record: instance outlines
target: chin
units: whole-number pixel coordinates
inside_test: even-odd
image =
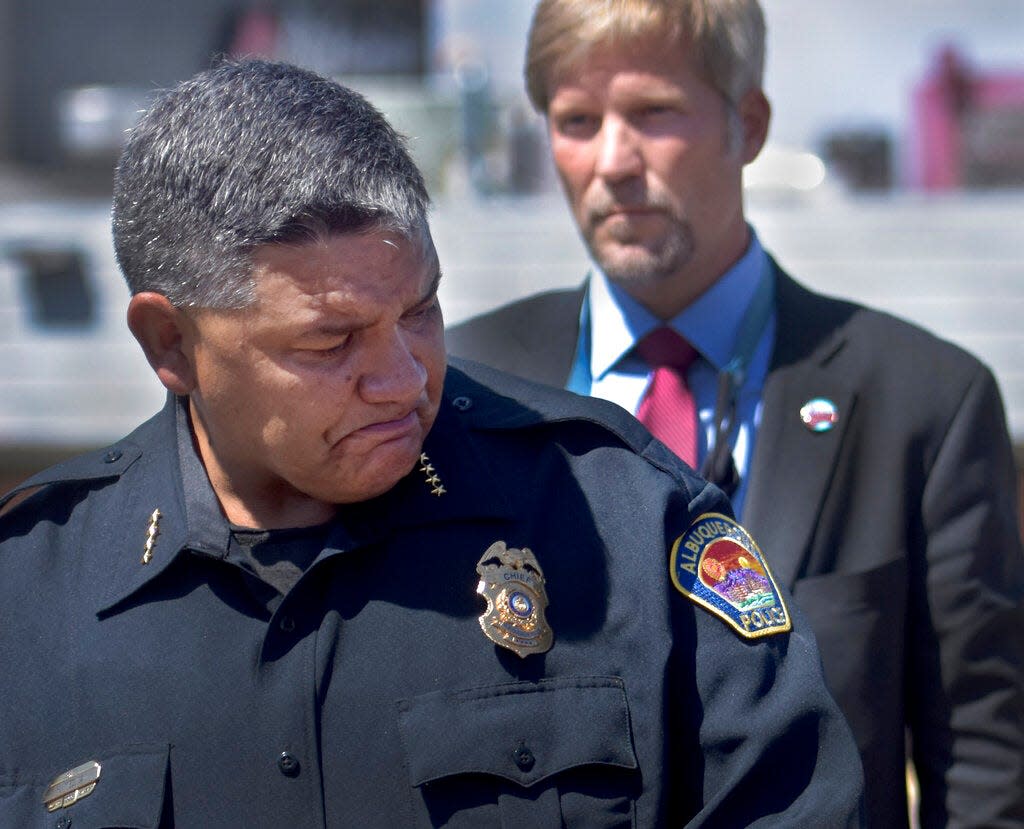
[[[416,467],[422,449],[421,444],[416,444],[414,449],[396,452],[386,459],[376,458],[361,465],[355,475],[347,478],[339,488],[341,497],[336,499],[336,503],[357,503],[377,497],[391,490]]]
[[[634,257],[627,260],[621,258],[612,262],[605,261],[601,263],[602,269],[611,281],[624,286],[635,285],[654,285],[664,280],[666,276],[659,264],[647,258]]]
[[[336,502],[354,504],[368,501],[383,495],[390,491],[398,482],[401,478],[376,481],[369,481],[365,483],[357,485],[344,494],[343,499]]]
[[[606,275],[614,282],[625,285],[656,285],[675,275],[690,259],[688,251],[682,250],[677,246],[663,246],[654,251],[645,246],[634,246],[619,246],[613,251],[605,250],[603,255],[594,257]]]

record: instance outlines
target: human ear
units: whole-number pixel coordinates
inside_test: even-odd
[[[140,345],[149,363],[163,385],[176,395],[188,395],[195,386],[195,373],[186,346],[186,331],[189,321],[184,312],[172,305],[165,295],[153,292],[142,292],[133,296],[128,306],[127,317],[128,327]]]
[[[765,144],[771,117],[771,106],[763,91],[759,88],[752,88],[742,96],[737,106],[737,110],[742,128],[742,160],[745,165],[755,159]]]

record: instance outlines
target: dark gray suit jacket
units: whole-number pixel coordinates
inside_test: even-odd
[[[1024,827],[1024,564],[1017,521],[1016,478],[1001,398],[991,372],[968,353],[894,317],[808,291],[776,267],[777,338],[763,393],[763,410],[742,520],[765,552],[777,578],[791,589],[817,634],[828,682],[850,723],[863,756],[871,827],[907,826],[904,776],[906,727],[921,788],[921,827]],[[583,288],[537,295],[456,326],[447,333],[448,350],[548,384],[564,386],[573,362]],[[833,431],[811,433],[798,417],[801,406],[814,396],[830,398],[841,414]]]

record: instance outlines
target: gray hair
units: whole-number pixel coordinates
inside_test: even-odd
[[[360,94],[306,70],[286,64],[249,60],[221,63],[170,90],[156,100],[130,134],[115,174],[112,222],[116,257],[132,293],[151,291],[163,294],[177,307],[240,308],[252,303],[255,295],[251,271],[253,249],[264,244],[301,244],[332,234],[387,228],[429,247],[428,196],[422,176],[409,155],[403,139]]]

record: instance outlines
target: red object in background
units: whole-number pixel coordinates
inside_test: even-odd
[[[1024,72],[981,72],[970,67],[952,46],[947,45],[940,50],[932,70],[914,92],[912,117],[914,170],[912,176],[913,186],[934,191],[973,187],[1024,186]]]
[[[277,50],[279,34],[279,21],[272,9],[258,5],[249,9],[239,17],[234,34],[228,50],[229,54],[234,57],[256,57],[273,58],[277,56]]]

